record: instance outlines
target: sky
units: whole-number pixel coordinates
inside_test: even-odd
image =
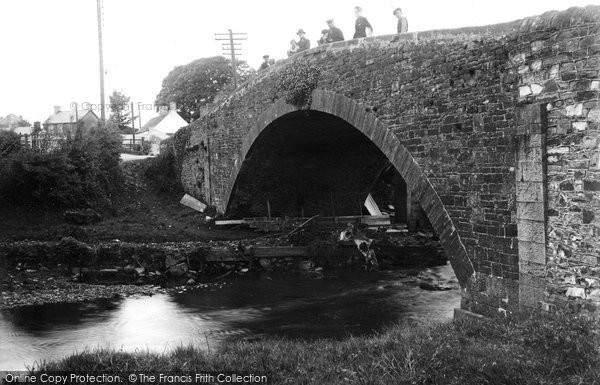
[[[142,123],[157,114],[153,104],[165,76],[176,66],[185,64],[197,59],[221,54],[221,47],[214,39],[214,33],[226,32],[230,28],[235,32],[246,32],[249,39],[242,44],[242,58],[255,68],[259,66],[265,53],[276,59],[284,58],[290,42],[298,28],[303,28],[314,46],[327,18],[333,18],[348,39],[352,36],[354,22],[353,7],[360,4],[374,28],[374,36],[395,33],[396,20],[392,14],[393,8],[402,7],[409,24],[409,32],[492,24],[514,20],[552,10],[562,10],[573,6],[600,5],[600,0],[452,0],[354,0],[300,0],[294,1],[274,0],[102,0],[106,102],[114,89],[131,97],[136,109],[140,106]],[[0,117],[13,112],[32,122],[46,120],[57,104],[65,111],[73,106],[97,108],[100,102],[96,0],[0,0]]]

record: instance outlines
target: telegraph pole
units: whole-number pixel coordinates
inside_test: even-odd
[[[215,41],[223,41],[222,46],[223,54],[229,54],[231,58],[232,73],[234,88],[237,88],[237,75],[236,54],[237,56],[241,55],[241,47],[242,43],[239,41],[247,40],[247,33],[235,33],[229,28],[227,33],[215,33]]]
[[[97,13],[98,31],[99,53],[99,63],[100,79],[100,83],[101,115],[101,121],[104,122],[106,117],[105,114],[105,104],[104,81],[104,70],[103,51],[102,28],[102,0],[97,0]]]
[[[132,130],[133,146],[135,149],[135,120],[134,109],[134,105],[132,101],[131,104],[131,116]]]

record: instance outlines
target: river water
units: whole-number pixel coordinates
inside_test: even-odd
[[[0,311],[0,370],[24,369],[44,360],[53,360],[87,349],[103,347],[127,351],[144,350],[163,352],[181,345],[212,349],[232,338],[256,339],[266,336],[281,336],[306,339],[325,338],[342,338],[349,335],[367,334],[382,330],[395,323],[409,321],[451,320],[454,308],[460,305],[459,289],[444,291],[427,291],[419,288],[419,281],[402,271],[364,272],[347,272],[325,272],[323,278],[269,274],[243,277],[220,284],[178,293],[71,304],[51,304]],[[449,265],[430,269],[425,273],[434,279],[455,280]]]

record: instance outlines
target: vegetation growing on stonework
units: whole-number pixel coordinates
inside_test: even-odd
[[[309,109],[311,102],[311,94],[317,87],[321,72],[321,68],[307,61],[299,61],[286,66],[277,75],[275,86],[275,98],[283,98],[285,102],[294,106]]]
[[[189,125],[178,130],[173,136],[173,142],[174,154],[176,159],[179,166],[182,164],[185,152],[190,140],[191,136],[191,128]]]

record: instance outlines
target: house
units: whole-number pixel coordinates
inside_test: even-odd
[[[159,109],[159,115],[149,120],[136,135],[142,136],[151,143],[151,148],[150,153],[154,155],[159,153],[160,142],[170,137],[180,128],[188,125],[189,123],[182,118],[177,112],[176,107],[176,103],[171,102],[169,108],[162,106]]]
[[[60,106],[54,106],[54,112],[44,123],[44,130],[46,134],[58,139],[74,137],[79,123],[79,125],[84,133],[98,127],[100,120],[98,116],[91,110],[72,110],[62,111]]]

